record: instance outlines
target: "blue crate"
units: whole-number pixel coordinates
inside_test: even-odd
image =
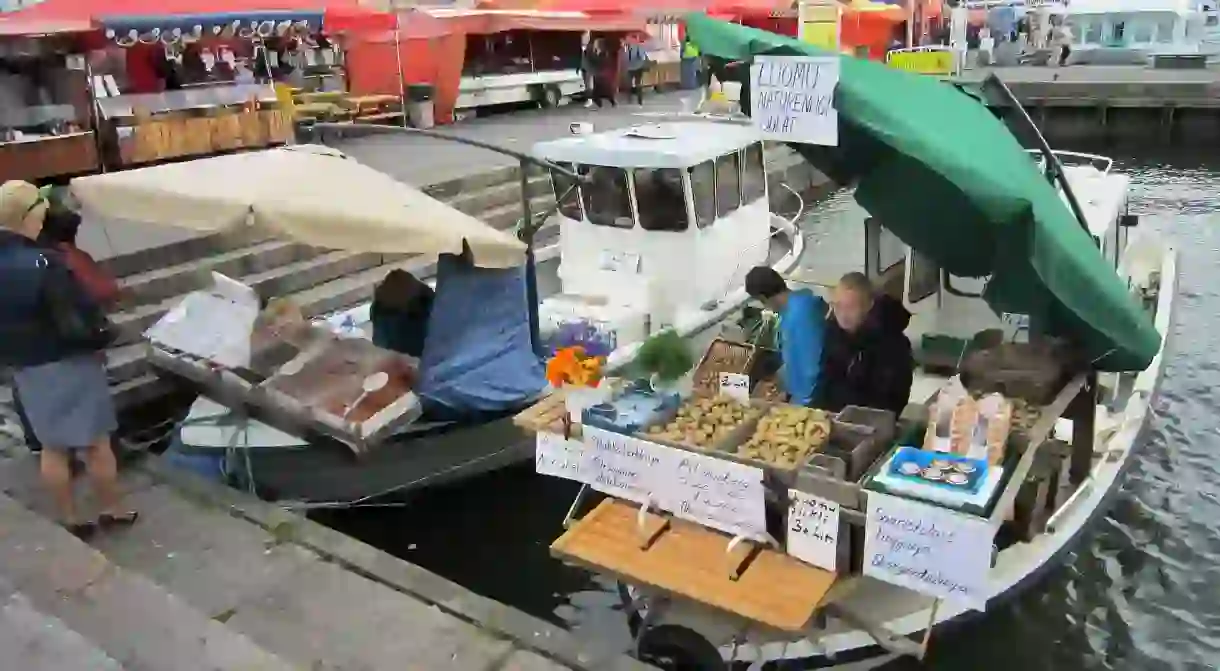
[[[987,479],[989,465],[986,460],[976,459],[950,454],[926,451],[910,446],[901,446],[890,461],[887,471],[889,476],[910,482],[949,491],[976,494]],[[902,471],[903,465],[909,463],[917,465],[921,471],[930,467],[934,461],[944,461],[951,467],[944,472],[960,472],[952,468],[958,464],[969,465],[973,470],[964,474],[968,478],[964,484],[954,484],[944,480],[929,480],[918,474],[907,474]]]
[[[679,395],[675,393],[659,393],[653,390],[645,383],[633,383],[624,392],[608,402],[598,404],[585,409],[582,414],[581,424],[631,436],[637,434],[658,423],[667,421],[675,415],[681,403]]]

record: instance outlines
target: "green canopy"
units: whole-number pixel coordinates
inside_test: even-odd
[[[1138,304],[1048,180],[1000,120],[979,99],[933,77],[906,72],[875,62],[840,55],[841,67],[834,105],[839,118],[839,146],[791,145],[836,183],[855,186],[855,200],[903,241],[954,275],[966,277],[991,276],[984,297],[995,311],[1030,315],[1031,324],[1042,332],[1065,336],[1080,346],[1100,370],[1123,371],[1146,369],[1159,349],[1159,336],[1149,315]],[[729,72],[742,83],[742,106],[748,113],[749,64],[756,55],[829,55],[824,51],[795,39],[698,15],[686,17],[686,33],[713,62],[713,68]]]

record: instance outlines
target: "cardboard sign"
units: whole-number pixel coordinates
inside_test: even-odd
[[[840,505],[815,495],[797,490],[789,490],[790,502],[787,517],[788,530],[786,552],[800,560],[832,572],[836,570],[840,523]]]
[[[869,491],[863,570],[865,575],[930,596],[956,602],[977,610],[983,610],[991,593],[989,581],[994,531],[986,521],[927,504]]]
[[[748,403],[750,400],[750,379],[748,375],[735,373],[720,373],[719,378],[719,389],[720,393],[743,403]]]
[[[757,56],[751,68],[751,100],[753,124],[765,138],[780,141],[831,146],[836,146],[838,139],[837,111],[834,106],[834,95],[839,77],[839,56]]]

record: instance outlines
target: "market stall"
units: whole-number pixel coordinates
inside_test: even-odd
[[[1002,526],[1021,540],[1035,534],[1067,490],[1069,454],[1052,433],[1058,419],[1075,413],[1087,376],[1073,375],[1050,348],[1005,345],[975,353],[963,367],[973,373],[969,390],[953,377],[924,408],[908,408],[901,423],[889,412],[850,406],[836,413],[785,404],[776,394],[776,352],[717,339],[694,368],[690,396],[651,381],[597,379],[598,363],[577,352],[558,352],[547,372],[560,390],[516,418],[520,427],[537,432],[537,472],[584,483],[551,550],[561,560],[613,577],[628,585],[632,608],[659,622],[663,611],[702,612],[707,631],[727,631],[724,641],[814,639],[826,633],[830,619],[866,631],[892,653],[922,657],[929,643],[888,634],[873,617],[850,603],[865,578],[982,610],[988,597],[987,579]],[[586,493],[597,491],[607,496],[595,506],[586,505]]]
[[[0,19],[0,178],[0,182],[11,179],[35,181],[91,172],[97,169],[98,161],[85,54],[85,39],[95,28],[87,22]]]

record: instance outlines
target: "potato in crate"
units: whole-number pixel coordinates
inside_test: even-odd
[[[724,395],[694,397],[687,401],[670,417],[649,427],[643,437],[663,443],[669,443],[696,450],[708,450],[720,447],[738,432],[762,416],[764,410],[746,404]]]

